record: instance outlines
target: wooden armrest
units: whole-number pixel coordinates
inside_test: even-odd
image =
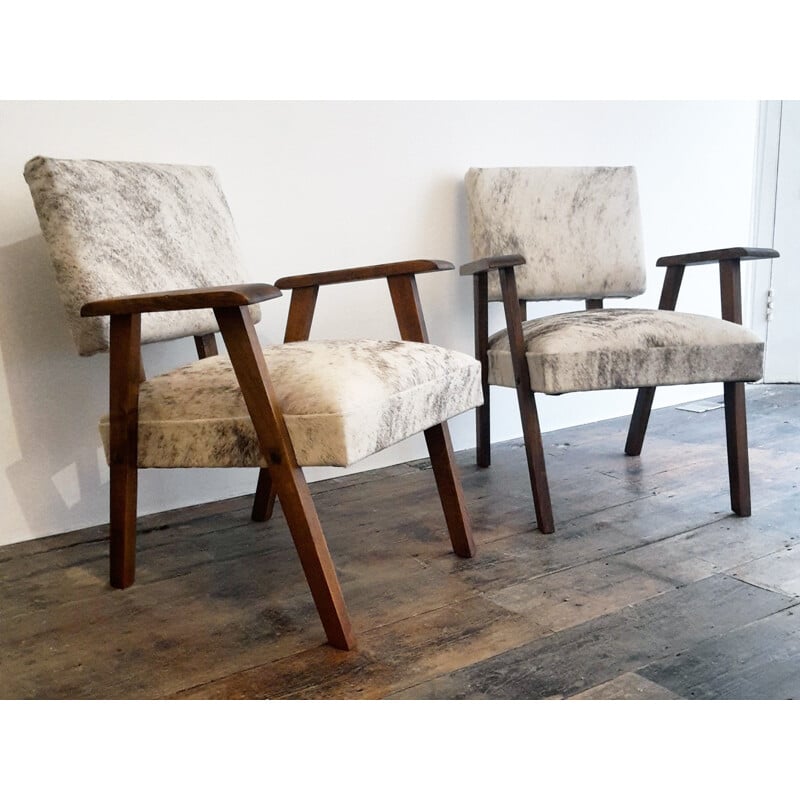
[[[454,269],[454,265],[446,261],[428,260],[412,260],[378,265],[350,268],[281,278],[274,284],[281,289],[295,289],[381,278],[386,278],[401,275],[450,270]]]
[[[238,285],[196,288],[125,296],[94,301],[86,304],[82,307],[80,313],[82,317],[110,315],[119,315],[195,309],[233,307],[254,304],[281,296],[281,292],[270,284],[242,284]]]
[[[714,263],[724,260],[752,260],[777,258],[780,254],[776,250],[764,248],[735,247],[731,248],[662,257],[656,261],[656,266],[685,266],[689,265]]]
[[[524,256],[517,254],[505,255],[487,257],[462,265],[459,271],[462,276],[469,275],[474,275],[496,269],[518,266],[526,263]]]

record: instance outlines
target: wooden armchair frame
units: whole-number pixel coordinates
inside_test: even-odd
[[[141,359],[141,315],[149,312],[212,308],[268,466],[260,471],[252,518],[266,520],[271,514],[276,495],[279,499],[329,643],[338,649],[352,649],[355,639],[336,573],[311,495],[295,454],[247,306],[281,296],[281,288],[293,290],[285,338],[285,342],[304,340],[309,336],[319,286],[330,284],[386,277],[402,339],[427,343],[427,335],[415,279],[416,274],[454,269],[451,263],[419,260],[371,266],[280,279],[275,285],[251,284],[134,295],[91,302],[81,307],[81,316],[110,315],[110,435],[109,458],[111,474],[110,511],[110,576],[112,587],[125,588],[134,582],[138,456],[138,412],[139,384],[144,378]],[[472,557],[474,545],[446,422],[424,431],[453,549],[460,557]],[[214,334],[195,338],[199,358],[217,354],[217,346]]]
[[[476,409],[477,463],[483,468],[491,464],[488,344],[488,272],[498,270],[532,491],[538,526],[542,533],[551,533],[555,530],[539,422],[534,393],[531,386],[522,326],[526,318],[526,300],[519,300],[514,267],[527,263],[522,255],[512,254],[484,258],[461,266],[461,275],[473,275],[475,336],[475,353],[481,364],[484,396],[484,405]],[[656,264],[667,269],[659,303],[659,310],[674,311],[686,266],[719,263],[721,316],[727,321],[742,325],[740,261],[777,258],[780,254],[773,249],[736,247],[724,249],[661,257]],[[731,504],[732,509],[738,516],[750,516],[751,508],[744,382],[724,383],[725,420]],[[656,386],[639,387],[624,452],[632,457],[641,453]],[[586,299],[586,310],[603,308],[603,299]]]

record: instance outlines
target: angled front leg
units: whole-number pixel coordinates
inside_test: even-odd
[[[109,441],[110,491],[110,584],[116,588],[126,588],[135,581],[135,557],[138,469],[138,402],[141,371],[141,314],[112,315],[110,323],[110,418]]]
[[[454,552],[461,557],[473,557],[475,549],[470,522],[456,465],[447,424],[443,422],[428,429],[424,433],[438,490]],[[387,277],[393,305],[401,336],[404,340],[427,343],[428,337],[414,275],[399,275]]]
[[[297,463],[291,441],[267,369],[250,315],[246,308],[215,308],[215,314],[264,456],[270,465],[270,474],[292,535],[310,589],[329,642],[334,647],[346,650],[354,648],[355,640],[335,570],[313,502],[301,469]]]
[[[554,522],[539,421],[534,394],[531,386],[522,327],[522,320],[513,268],[501,268],[499,272],[510,348],[524,438],[528,468],[538,528],[543,533],[552,533],[554,529]]]
[[[309,336],[318,292],[318,286],[296,288],[292,294],[284,339],[284,342],[303,341],[307,340]],[[276,487],[267,468],[260,468],[259,476],[251,516],[252,521],[262,522],[270,519],[273,513],[277,492]]]

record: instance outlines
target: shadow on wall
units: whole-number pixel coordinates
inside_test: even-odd
[[[97,393],[96,388],[106,386],[107,357],[88,359],[79,357],[67,325],[45,243],[39,235],[0,249],[0,346],[20,458],[6,467],[7,477],[33,535],[53,532],[53,519],[58,517],[60,531],[85,525],[109,480],[96,423],[107,407],[106,392]]]

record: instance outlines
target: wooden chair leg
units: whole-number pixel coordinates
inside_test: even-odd
[[[638,456],[641,452],[655,393],[655,387],[639,388],[630,424],[624,452],[630,456]],[[667,267],[659,303],[659,310],[675,310],[685,268],[685,265],[673,265]]]
[[[123,589],[133,584],[135,579],[137,499],[137,484],[138,470],[135,464],[131,466],[122,464],[111,466],[110,483],[110,583],[112,587]]]
[[[481,372],[482,392],[484,404],[476,409],[476,462],[479,467],[488,468],[491,464],[490,407],[490,398],[488,352],[488,276],[484,273],[474,275],[473,285],[474,305],[474,334],[475,356],[481,365]],[[525,305],[520,303],[520,313]]]
[[[748,443],[746,420],[745,389],[744,384],[740,382],[724,383],[724,396],[727,448],[731,504],[732,510],[739,516],[746,517],[751,515]]]
[[[264,522],[270,519],[273,513],[276,496],[276,491],[270,475],[269,469],[265,468],[260,468],[259,473],[258,480],[251,515],[251,519],[256,522]]]
[[[116,588],[125,588],[133,584],[135,577],[135,552],[138,468],[138,401],[141,367],[140,341],[141,315],[117,315],[111,317],[110,334],[110,410],[109,451],[110,473],[110,584]]]
[[[551,533],[555,530],[538,415],[527,362],[522,324],[521,306],[518,296],[513,268],[503,269],[499,274],[516,387],[530,480],[538,528],[543,533]]]
[[[453,455],[453,450],[446,422],[428,429],[424,432],[434,474],[448,529],[454,552],[459,556],[467,558],[474,556],[475,548],[469,518],[466,509],[462,489]]]
[[[250,315],[246,308],[215,308],[217,320],[264,455],[270,465],[269,470],[319,615],[329,643],[336,648],[348,650],[355,646],[355,640],[335,570],[312,498],[301,469],[298,465],[288,432],[277,401]]]
[[[655,393],[655,387],[645,387],[639,389],[629,426],[628,434],[625,446],[625,453],[630,456],[638,456],[641,452]]]
[[[282,464],[276,471],[275,478],[278,496],[309,587],[329,643],[337,649],[350,650],[355,647],[355,638],[336,572],[312,498],[301,469],[295,465]]]
[[[518,387],[518,398],[530,481],[538,527],[541,533],[549,534],[554,532],[554,522],[539,421],[533,391],[522,392]]]
[[[476,463],[478,467],[487,468],[491,465],[490,411],[489,389],[488,384],[484,390],[484,404],[475,409],[476,419]]]

